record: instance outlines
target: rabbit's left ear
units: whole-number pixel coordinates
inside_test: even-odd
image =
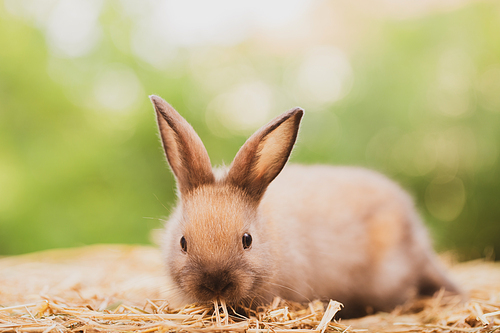
[[[183,195],[201,185],[214,183],[215,179],[208,154],[200,138],[191,126],[176,110],[160,97],[152,95],[150,98],[156,110],[159,129],[164,150],[171,169],[176,177],[179,191]]]
[[[297,137],[299,125],[304,112],[301,108],[295,108],[275,118],[271,122],[264,126],[251,136],[239,150],[232,164],[228,173],[227,179],[231,184],[244,190],[255,202],[259,202],[267,187],[276,176],[281,172],[289,157]]]

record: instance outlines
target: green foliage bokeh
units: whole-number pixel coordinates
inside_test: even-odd
[[[151,229],[159,228],[175,203],[174,179],[167,167],[158,139],[154,114],[147,95],[157,94],[169,101],[194,127],[204,142],[214,164],[229,163],[251,130],[236,132],[225,129],[221,122],[210,118],[208,107],[217,94],[203,86],[192,67],[193,57],[212,52],[225,56],[219,62],[236,65],[244,61],[256,77],[283,92],[279,106],[304,106],[306,111],[298,142],[292,157],[292,162],[359,165],[377,169],[396,180],[411,193],[440,250],[452,249],[466,259],[500,251],[500,178],[499,174],[500,126],[500,5],[494,2],[474,3],[452,11],[440,12],[405,20],[373,20],[373,30],[348,52],[352,71],[352,86],[345,97],[333,103],[310,105],[290,92],[290,59],[258,47],[258,42],[251,39],[234,46],[179,48],[173,65],[158,69],[137,57],[130,47],[131,21],[118,10],[115,2],[107,2],[100,11],[101,40],[93,51],[82,57],[61,57],[50,52],[44,31],[28,20],[12,14],[0,3],[0,255],[23,253],[44,249],[105,242],[122,243],[148,243]],[[128,112],[113,112],[90,100],[96,80],[108,67],[131,70],[140,82],[142,95]],[[216,57],[213,64],[204,64],[205,68],[221,66]],[[231,84],[239,74],[225,74]],[[283,112],[284,108],[273,110],[273,116]]]

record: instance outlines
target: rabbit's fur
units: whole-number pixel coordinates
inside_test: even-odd
[[[155,108],[163,146],[178,186],[179,204],[167,223],[163,244],[168,278],[172,280],[171,302],[178,306],[191,302],[211,302],[218,299],[235,304],[256,305],[268,302],[274,297],[303,302],[315,299],[335,299],[345,304],[340,316],[360,316],[368,311],[389,310],[418,293],[430,295],[441,288],[457,293],[458,289],[447,278],[437,263],[425,230],[409,196],[396,184],[378,173],[361,168],[345,167],[291,165],[284,168],[296,139],[303,110],[297,108],[282,114],[251,136],[239,151],[230,167],[213,171],[205,148],[192,127],[167,103],[158,96],[150,96]],[[244,247],[246,234],[252,237],[251,247]]]

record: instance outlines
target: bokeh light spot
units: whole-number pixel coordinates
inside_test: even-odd
[[[475,71],[473,62],[469,55],[460,49],[451,48],[443,52],[439,60],[435,85],[429,92],[429,99],[431,104],[431,108],[444,115],[454,117],[461,116],[473,111],[475,107],[475,102],[471,89],[471,84]]]
[[[457,177],[448,175],[444,176],[438,176],[432,180],[430,184],[427,186],[425,194],[425,204],[430,213],[435,217],[443,221],[451,221],[457,218],[463,210],[466,200],[466,193],[464,185],[461,179]]]
[[[500,112],[500,64],[496,64],[487,68],[487,70],[481,75],[479,85],[479,92],[481,97],[481,104],[488,110],[496,112]]]
[[[352,70],[347,56],[338,48],[331,46],[319,46],[306,53],[303,60],[298,69],[297,78],[297,92],[307,104],[320,106],[319,105],[336,102],[341,99],[350,91],[352,84]]]
[[[250,81],[238,85],[229,91],[218,96],[210,103],[207,109],[207,123],[211,130],[214,134],[221,135],[221,130],[217,125],[217,123],[221,124],[227,131],[237,134],[246,134],[253,131],[268,121],[274,103],[273,92],[270,86],[260,81]]]
[[[126,113],[130,112],[138,101],[139,96],[145,95],[141,84],[134,72],[129,68],[123,65],[116,64],[106,68],[97,76],[93,91],[96,102],[106,110],[121,113]]]
[[[401,136],[396,142],[392,151],[392,159],[395,165],[399,170],[401,172],[411,176],[422,176],[427,174],[435,168],[437,163],[437,153],[434,141],[434,137],[428,134],[427,135],[420,133],[414,132]]]
[[[101,31],[98,19],[103,1],[97,0],[60,0],[50,14],[47,24],[47,37],[49,44],[54,52],[59,56],[74,57],[79,57],[88,54],[96,45],[99,39]]]

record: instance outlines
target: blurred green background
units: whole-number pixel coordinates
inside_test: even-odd
[[[307,110],[292,158],[294,162],[367,166],[391,176],[412,194],[439,250],[454,250],[463,259],[500,254],[500,1],[449,0],[412,2],[399,0],[355,1],[256,1],[249,3],[223,0],[201,1],[0,0],[0,255],[16,254],[51,248],[76,246],[94,243],[149,243],[150,231],[161,226],[160,218],[167,217],[175,202],[174,182],[160,147],[153,110],[147,95],[158,94],[171,103],[195,128],[207,147],[213,164],[229,163],[248,135],[275,116],[297,105]]]

